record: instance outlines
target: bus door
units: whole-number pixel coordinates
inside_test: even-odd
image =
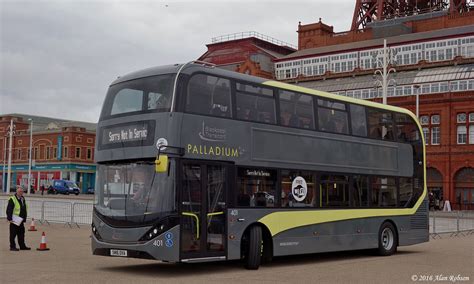
[[[180,203],[181,235],[180,239],[181,257],[182,260],[189,261],[205,258],[214,259],[225,259],[226,245],[226,214],[228,190],[230,184],[232,184],[229,179],[231,167],[229,164],[192,161],[183,161],[181,165]]]

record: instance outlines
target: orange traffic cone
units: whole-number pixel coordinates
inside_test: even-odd
[[[36,249],[39,251],[46,251],[50,249],[48,247],[47,249],[46,237],[44,232],[43,231],[40,245],[40,247]]]
[[[37,231],[37,228],[36,230],[35,225],[34,218],[32,218],[32,220],[30,224],[30,226],[28,230],[29,231]]]

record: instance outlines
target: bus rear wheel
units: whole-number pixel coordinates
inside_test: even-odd
[[[393,224],[389,222],[384,222],[380,228],[379,233],[379,237],[377,253],[378,255],[385,256],[391,255],[396,252],[398,241],[397,233]]]
[[[255,270],[259,268],[261,262],[262,244],[262,231],[261,227],[257,226],[252,226],[249,230],[247,247],[246,252],[245,267],[248,269]]]

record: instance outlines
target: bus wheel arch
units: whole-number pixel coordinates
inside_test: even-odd
[[[396,252],[399,244],[399,239],[398,230],[396,225],[394,221],[390,219],[385,219],[381,224],[379,228],[378,235],[378,243],[377,254],[382,256],[386,256],[391,255]]]
[[[251,269],[258,269],[259,263],[267,263],[271,261],[273,256],[273,239],[269,229],[265,225],[261,223],[256,222],[249,225],[245,230],[242,236],[241,247],[241,255],[246,264],[246,268]],[[260,239],[261,244],[260,248],[260,252],[258,256],[249,252],[249,248],[253,247],[255,251],[256,244],[251,242],[256,240],[256,238]],[[248,258],[259,258],[251,260]],[[259,236],[254,235],[258,234]]]

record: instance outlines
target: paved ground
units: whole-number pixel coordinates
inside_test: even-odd
[[[400,248],[398,254],[388,257],[377,257],[366,251],[319,254],[278,258],[268,265],[262,267],[257,271],[246,271],[238,261],[200,264],[169,264],[155,261],[92,256],[90,250],[90,230],[86,225],[80,229],[70,229],[61,225],[39,226],[40,231],[27,233],[27,243],[34,248],[38,247],[42,229],[46,232],[50,251],[42,252],[34,250],[30,251],[10,252],[8,248],[8,225],[4,219],[0,219],[0,238],[4,244],[0,246],[0,283],[25,283],[29,282],[44,283],[125,283],[213,283],[359,283],[413,283],[412,278],[417,277],[420,283],[424,276],[436,278],[448,277],[448,280],[436,282],[449,283],[449,275],[469,277],[470,281],[459,281],[455,283],[474,283],[474,235],[459,237],[448,236],[419,245]]]

